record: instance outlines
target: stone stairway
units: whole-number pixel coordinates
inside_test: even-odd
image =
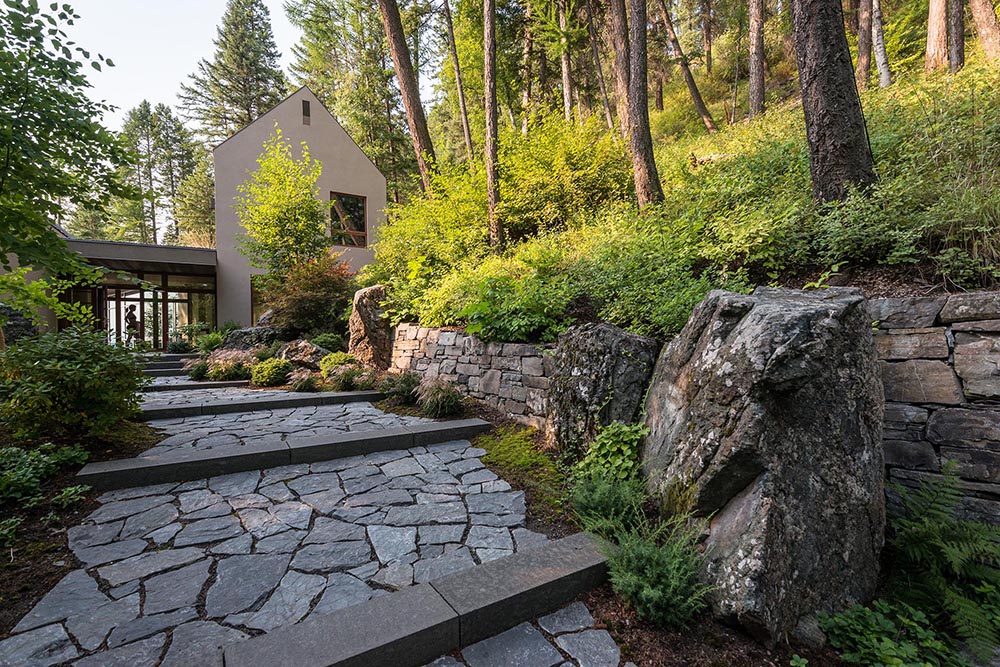
[[[148,376],[153,377],[175,377],[187,375],[182,367],[187,360],[197,357],[199,355],[192,353],[184,354],[164,354],[146,357],[145,359],[143,372]]]

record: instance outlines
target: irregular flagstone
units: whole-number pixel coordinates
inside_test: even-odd
[[[528,623],[523,623],[511,629],[463,649],[462,655],[469,667],[556,667],[564,662],[562,655],[548,642],[540,632]]]
[[[174,630],[170,647],[160,667],[216,667],[221,664],[221,656],[217,649],[229,643],[247,638],[245,633],[210,622],[196,621],[179,626]],[[137,663],[135,667],[141,667]]]
[[[241,622],[232,617],[229,622],[265,631],[270,631],[277,627],[294,624],[300,620],[308,613],[313,599],[322,592],[326,585],[326,577],[306,574],[289,570],[271,596],[258,612],[242,615]]]
[[[337,488],[301,496],[300,500],[322,514],[329,514],[340,506],[346,495],[341,489]],[[289,492],[289,498],[293,497]]]
[[[180,523],[173,523],[146,534],[145,538],[151,540],[158,545],[167,543],[181,530],[182,526]]]
[[[313,527],[305,541],[305,544],[327,543],[334,542],[363,540],[365,536],[365,530],[363,526],[330,518],[320,517],[314,522]]]
[[[466,530],[466,525],[442,525],[438,526],[419,526],[419,544],[440,544],[461,542]]]
[[[401,489],[381,488],[367,493],[362,494],[349,497],[344,503],[344,507],[361,506],[368,506],[385,507],[395,505],[405,505],[413,503],[414,499],[412,495],[407,491]]]
[[[315,544],[302,547],[295,556],[292,562],[292,567],[309,572],[329,572],[358,566],[370,560],[371,551],[367,541],[348,541],[329,544]]]
[[[67,618],[69,616],[78,614],[108,602],[109,598],[98,590],[97,582],[83,570],[76,570],[63,577],[20,621],[13,629],[13,633],[19,633]]]
[[[460,459],[447,465],[447,469],[452,475],[459,476],[479,469],[484,468],[484,464],[479,460],[475,458],[470,459]]]
[[[414,578],[414,569],[412,564],[404,562],[396,562],[378,571],[372,579],[373,583],[396,590],[413,584]]]
[[[235,510],[253,507],[260,508],[270,506],[272,503],[271,499],[263,495],[256,493],[249,494],[228,498],[228,504]]]
[[[282,502],[294,499],[295,495],[291,491],[282,481],[277,483],[263,486],[258,489],[258,493],[267,497],[276,502]]]
[[[276,481],[286,481],[310,473],[310,466],[307,464],[292,464],[268,469],[263,471],[263,479],[262,484],[270,484]]]
[[[244,611],[273,590],[284,574],[289,562],[289,555],[249,555],[231,557],[218,562],[215,581],[208,591],[205,604],[206,613],[209,618],[217,618]]]
[[[513,549],[478,548],[474,551],[480,563],[485,563],[513,554]]]
[[[271,513],[279,520],[293,528],[304,529],[308,527],[312,514],[312,508],[300,502],[290,501],[275,506],[270,509]]]
[[[185,525],[174,539],[175,546],[180,547],[219,541],[228,539],[243,534],[243,529],[239,520],[236,516],[229,515],[223,517],[208,519],[202,519]]]
[[[388,483],[390,479],[381,473],[355,478],[343,478],[343,487],[347,494],[351,495],[364,493]]]
[[[253,546],[253,537],[248,534],[244,534],[217,545],[210,547],[209,551],[214,554],[231,555],[238,555],[249,554]]]
[[[513,540],[508,529],[501,527],[493,527],[478,525],[474,525],[470,530],[466,542],[467,546],[478,549],[482,548],[489,549],[498,549],[513,550],[514,545]]]
[[[426,471],[415,458],[408,457],[387,463],[381,466],[382,473],[389,477],[400,477],[425,473]]]
[[[92,567],[127,558],[143,552],[149,546],[144,540],[135,539],[106,544],[94,547],[73,549],[74,555],[88,567]]]
[[[119,538],[141,537],[174,521],[178,515],[178,509],[170,504],[164,504],[132,516],[125,521]]]
[[[98,653],[75,662],[73,667],[142,667],[155,665],[167,640],[165,634]]]
[[[324,474],[312,474],[300,477],[287,483],[288,488],[294,491],[301,496],[319,492],[335,490],[340,491],[340,477],[335,473],[328,473]]]
[[[577,601],[551,614],[538,618],[538,624],[544,631],[552,635],[557,635],[568,632],[575,632],[594,626],[594,619],[584,603]]]
[[[306,531],[294,530],[290,530],[263,539],[257,542],[254,552],[260,554],[283,553],[292,553],[297,549],[303,538],[307,534]]]
[[[140,487],[136,487],[116,490],[107,492],[98,497],[100,503],[108,503],[113,501],[133,499],[146,496],[163,495],[175,490],[177,484],[172,482],[163,484]]]
[[[135,515],[146,511],[154,507],[172,502],[174,498],[168,495],[159,495],[161,496],[143,497],[130,500],[116,501],[105,504],[100,508],[89,515],[86,520],[96,523],[104,523]]]
[[[469,512],[474,514],[485,513],[502,514],[517,513],[524,514],[526,509],[523,491],[515,492],[485,493],[473,495],[467,498]]]
[[[467,485],[493,481],[498,479],[497,475],[488,469],[481,469],[461,476],[461,483]]]
[[[425,583],[475,566],[476,564],[468,548],[462,547],[452,552],[429,560],[421,560],[414,564],[414,582],[419,583]]]
[[[260,481],[260,471],[250,471],[231,474],[210,478],[208,484],[209,488],[218,494],[225,496],[233,496],[249,494],[255,491]]]
[[[384,565],[416,550],[417,527],[396,527],[375,525],[367,528],[368,537],[375,551],[376,555]]]
[[[392,507],[389,511],[385,521],[386,525],[412,525],[435,524],[462,523],[467,522],[467,515],[465,505],[459,502],[452,502],[396,507]]]
[[[120,520],[107,523],[97,524],[84,524],[72,527],[67,531],[68,543],[72,551],[82,547],[91,547],[106,544],[116,539],[120,533],[125,521]]]
[[[355,577],[344,573],[335,573],[328,576],[327,580],[326,589],[313,611],[312,614],[328,614],[337,610],[365,602],[371,598],[373,591],[369,586]]]
[[[607,630],[587,630],[576,633],[562,635],[556,638],[556,644],[565,651],[579,663],[580,667],[618,667],[621,656],[619,648]]]
[[[144,614],[149,615],[185,607],[194,607],[203,586],[208,579],[211,560],[205,559],[176,570],[152,577],[144,582],[145,599],[143,610]]]
[[[145,553],[114,564],[98,568],[98,574],[112,586],[117,586],[127,582],[193,562],[203,556],[203,550],[194,548],[177,548],[169,550]]]
[[[114,628],[108,640],[108,647],[112,648],[152,636],[160,632],[177,626],[183,623],[197,618],[197,612],[192,608],[186,608],[167,613],[148,616],[143,616]]]
[[[178,497],[180,508],[182,514],[189,514],[224,502],[225,499],[220,495],[212,492],[207,489],[198,489],[182,493]]]
[[[548,537],[543,534],[532,531],[525,528],[514,528],[511,532],[515,542],[516,548],[519,551],[531,548],[538,545],[543,544],[548,541]]]
[[[65,631],[60,625],[49,625],[21,634],[16,635],[0,642],[0,667],[50,667],[79,656],[77,648],[73,645]]]
[[[81,614],[67,618],[66,627],[70,635],[75,638],[82,648],[86,651],[96,650],[105,640],[113,629],[138,617],[140,599],[140,595],[136,593],[115,601],[106,603]]]

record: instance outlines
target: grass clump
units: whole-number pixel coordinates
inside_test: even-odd
[[[356,365],[356,361],[353,356],[345,352],[337,351],[329,354],[322,358],[320,362],[320,368],[321,372],[324,377],[330,377],[343,367]]]
[[[420,375],[411,371],[399,374],[388,374],[384,376],[378,387],[379,391],[385,396],[390,405],[414,405],[417,401],[415,392],[421,381]]]
[[[439,377],[425,380],[418,385],[414,392],[416,396],[416,402],[423,413],[432,418],[439,418],[456,415],[462,411],[464,398],[463,394],[451,383]]]

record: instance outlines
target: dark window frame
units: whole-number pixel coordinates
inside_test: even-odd
[[[362,220],[363,231],[351,230],[337,230],[337,233],[344,234],[361,242],[354,245],[346,245],[334,242],[332,243],[338,247],[353,248],[368,248],[368,226],[367,221],[368,215],[368,201],[366,196],[351,193],[330,191],[330,200],[331,204],[329,228],[332,240],[334,232],[333,226],[335,213],[332,203],[335,198],[340,197],[349,197],[361,200],[363,209]]]

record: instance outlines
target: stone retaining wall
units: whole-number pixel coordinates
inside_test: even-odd
[[[1000,291],[945,296],[897,299],[876,299],[871,302],[872,316],[879,322],[874,342],[882,365],[886,405],[883,441],[889,479],[910,484],[938,473],[944,461],[954,461],[966,492],[966,512],[976,518],[1000,525]]]
[[[546,416],[546,395],[552,373],[552,356],[545,353],[554,346],[508,343],[486,343],[475,337],[460,331],[422,327],[415,324],[402,324],[396,329],[392,353],[391,370],[395,372],[415,371],[427,377],[439,376],[455,384],[466,394],[480,400],[520,421],[539,428],[544,427]]]

